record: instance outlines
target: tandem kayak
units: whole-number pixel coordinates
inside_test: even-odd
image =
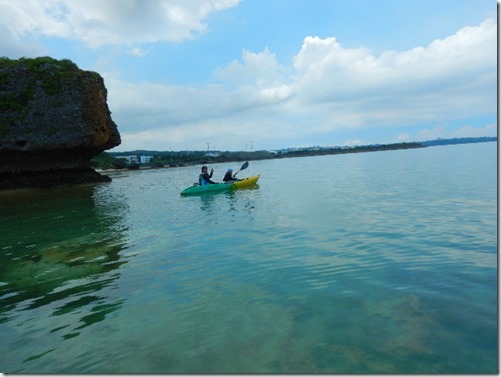
[[[257,183],[260,176],[256,175],[237,181],[229,183],[207,184],[208,185],[201,186],[197,184],[187,188],[180,193],[183,196],[194,195],[198,195],[208,193],[212,193],[233,190],[251,186]]]

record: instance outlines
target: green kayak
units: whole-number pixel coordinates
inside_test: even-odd
[[[182,196],[197,195],[209,193],[219,192],[232,190],[250,186],[256,184],[260,176],[256,175],[238,181],[227,183],[209,184],[201,186],[197,184],[187,188],[180,193]]]

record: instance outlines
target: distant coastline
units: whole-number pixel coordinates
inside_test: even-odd
[[[123,164],[118,170],[127,169],[134,170],[144,168],[178,167],[211,163],[235,162],[257,160],[328,155],[371,152],[394,150],[422,148],[437,146],[489,142],[497,142],[497,137],[469,137],[465,138],[439,139],[419,142],[409,142],[386,144],[379,144],[351,146],[289,148],[276,150],[244,151],[233,152],[227,151],[160,151],[138,150],[123,152],[105,152],[95,158],[93,162],[94,167],[100,170],[118,169],[113,164],[118,160],[127,159],[129,163]],[[140,163],[143,157],[148,157],[148,163]],[[130,158],[136,156],[136,162],[131,163]]]
[[[426,146],[438,146],[443,145],[466,144],[473,143],[490,142],[497,141],[497,137],[471,137],[469,138],[462,138],[442,139],[440,138],[435,140],[420,142],[422,144]]]

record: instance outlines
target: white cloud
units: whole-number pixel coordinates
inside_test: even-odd
[[[47,51],[44,47],[32,42],[19,43],[19,41],[9,37],[10,33],[8,26],[0,21],[0,46],[1,56],[9,56],[7,57],[17,58],[25,56],[43,56],[47,55]]]
[[[470,125],[465,125],[459,128],[451,130],[447,129],[447,127],[440,125],[433,128],[427,128],[419,131],[412,139],[414,141],[420,141],[433,140],[439,138],[452,138],[475,137],[492,137],[497,136],[497,124],[489,124],[483,127],[474,127]]]
[[[432,85],[440,85],[456,86],[482,72],[494,74],[493,68],[496,64],[496,22],[491,18],[476,27],[466,27],[446,39],[433,41],[428,47],[418,47],[404,52],[386,51],[378,57],[372,55],[365,49],[352,49],[344,48],[333,38],[321,39],[317,37],[306,37],[300,51],[293,60],[300,92],[306,97],[326,101],[336,100],[362,96],[367,98],[375,94],[379,97],[386,96],[391,97],[405,93],[419,93],[420,89],[429,92]]]
[[[210,137],[219,139],[221,149],[240,148],[251,139],[257,147],[290,146],[302,139],[328,143],[337,134],[356,129],[360,136],[342,136],[349,144],[358,140],[371,141],[365,134],[378,127],[401,127],[395,132],[397,140],[407,140],[417,133],[404,129],[422,123],[431,138],[455,133],[445,127],[438,129],[431,125],[496,114],[497,50],[497,25],[495,19],[488,19],[479,25],[465,27],[449,37],[404,51],[386,51],[376,56],[367,48],[346,48],[335,38],[306,37],[289,65],[280,64],[274,53],[265,47],[261,52],[243,50],[242,55],[214,72],[218,85],[188,86],[147,83],[132,84],[104,74],[110,108],[122,134],[123,150],[128,145],[144,148],[140,143],[160,143],[184,148],[189,144],[211,142]],[[24,43],[17,43],[26,36],[53,36],[80,41],[91,47],[124,46],[127,54],[143,57],[150,53],[144,46],[163,41],[185,41],[207,31],[206,19],[212,14],[236,6],[240,0],[160,0],[156,1],[124,0],[50,0],[0,0],[0,46],[5,53],[13,52],[22,57]],[[457,135],[476,134],[493,130],[467,125],[457,131]]]
[[[498,132],[497,124],[493,123],[482,127],[473,127],[469,125],[466,125],[456,130],[452,130],[449,137],[453,138],[470,137],[482,137],[487,136],[492,137],[497,136]]]
[[[204,150],[208,141],[211,149],[224,150],[248,150],[252,141],[254,150],[267,149],[272,149],[276,146],[288,141],[295,142],[295,139],[289,139],[286,135],[298,135],[293,125],[284,123],[274,119],[262,116],[251,118],[230,115],[224,119],[208,119],[189,122],[141,131],[121,131],[122,143],[116,150],[148,149],[153,150],[183,150],[187,149],[196,150]],[[255,134],[259,130],[260,135]]]
[[[305,38],[302,48],[293,60],[296,72],[296,82],[292,89],[299,102],[306,106],[328,109],[333,120],[345,120],[344,124],[350,126],[392,124],[402,125],[428,121],[440,118],[456,119],[495,111],[496,102],[496,22],[489,19],[476,27],[466,27],[446,39],[433,41],[428,47],[418,47],[404,52],[388,51],[378,56],[372,56],[367,49],[345,49],[333,38],[321,39],[317,37]],[[345,118],[345,114],[357,114],[350,120]]]
[[[216,70],[215,75],[219,78],[240,85],[252,85],[258,88],[268,88],[271,86],[282,86],[287,71],[285,67],[279,65],[276,58],[275,54],[271,53],[267,47],[261,53],[253,53],[244,49],[242,56],[242,63],[234,59],[227,67]]]
[[[142,58],[149,54],[149,51],[138,47],[133,47],[129,52],[130,55],[133,55]]]
[[[333,135],[356,129],[366,143],[375,141],[366,134],[379,127],[398,129],[394,141],[409,140],[411,133],[417,140],[456,135],[446,127],[430,129],[433,124],[451,124],[457,120],[496,115],[496,66],[497,26],[495,20],[489,19],[477,26],[464,28],[448,38],[434,41],[426,47],[419,47],[403,52],[387,51],[375,57],[365,48],[345,48],[334,38],[307,37],[290,67],[281,66],[272,52],[267,48],[257,54],[244,50],[240,60],[234,60],[214,73],[222,81],[221,85],[193,87],[161,85],[148,83],[133,85],[114,80],[105,82],[109,88],[109,99],[114,118],[123,132],[124,149],[129,138],[139,143],[149,139],[152,144],[161,141],[183,148],[189,143],[200,144],[202,149],[207,141],[222,149],[239,149],[250,140],[254,140],[254,145],[269,148],[297,145],[303,140],[317,140],[314,144],[332,145]],[[458,135],[479,134],[493,129],[475,129],[471,126],[458,131]],[[405,129],[415,128],[418,123],[428,128],[420,134]],[[361,140],[360,135],[342,139],[351,145]],[[134,133],[134,129],[144,130]]]
[[[177,42],[189,39],[193,39],[195,35],[206,31],[207,26],[203,21],[211,14],[236,6],[240,0],[172,0],[154,1],[132,0],[88,0],[82,1],[64,0],[41,1],[37,0],[1,0],[0,5],[0,24],[6,25],[10,35],[17,39],[32,34],[73,39],[82,41],[92,47],[97,47],[109,45],[132,45],[165,41],[172,41]]]

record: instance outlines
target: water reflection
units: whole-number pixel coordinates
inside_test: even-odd
[[[2,230],[0,241],[0,327],[17,327],[16,332],[22,332],[24,312],[34,311],[39,315],[40,327],[36,329],[43,333],[48,331],[42,324],[58,323],[55,327],[48,327],[49,334],[58,333],[65,328],[63,338],[68,339],[79,335],[80,330],[103,319],[121,306],[123,300],[112,297],[109,290],[120,276],[119,267],[127,262],[119,255],[125,244],[125,227],[120,223],[127,208],[126,203],[107,200],[102,192],[103,186],[83,186],[75,188],[65,188],[48,190],[0,193],[0,226]],[[50,317],[60,317],[60,322],[50,321]]]
[[[206,195],[202,195],[200,197],[199,196],[201,204],[200,209],[203,211],[208,211],[210,212],[217,199],[217,194],[210,194]]]
[[[203,211],[212,212],[220,210],[219,206],[227,207],[229,211],[235,211],[237,207],[237,203],[241,200],[244,200],[246,203],[245,208],[253,208],[253,205],[248,204],[253,202],[246,193],[260,189],[259,188],[259,184],[254,184],[256,185],[241,188],[237,190],[233,190],[216,193],[212,193],[205,195],[201,195],[199,196],[201,203],[200,209]]]

